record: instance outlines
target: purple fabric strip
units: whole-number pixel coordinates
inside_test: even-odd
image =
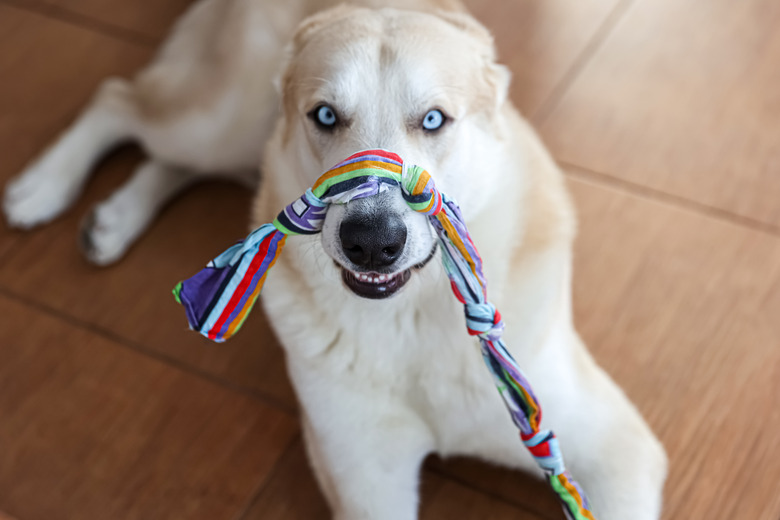
[[[217,294],[227,280],[233,274],[233,267],[229,265],[221,268],[213,267],[206,267],[187,280],[182,284],[179,296],[181,302],[185,308],[185,312],[189,323],[198,330],[201,325],[201,320],[207,316],[213,302],[217,300]]]

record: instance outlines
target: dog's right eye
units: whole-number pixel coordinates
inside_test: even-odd
[[[327,105],[321,105],[310,112],[309,115],[320,128],[326,130],[332,130],[338,122],[338,119],[333,109]]]

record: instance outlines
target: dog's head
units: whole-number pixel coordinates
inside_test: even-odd
[[[487,201],[481,186],[483,172],[472,170],[478,156],[490,151],[489,142],[498,138],[498,115],[506,97],[509,75],[505,68],[496,64],[492,38],[484,28],[467,15],[342,7],[319,13],[302,24],[295,37],[288,64],[281,81],[284,111],[280,129],[284,148],[295,157],[304,175],[298,181],[301,188],[311,185],[319,174],[358,150],[378,147],[398,153],[405,161],[428,168],[440,188],[458,201],[466,213],[478,211]],[[321,236],[323,249],[341,270],[344,283],[352,292],[367,298],[383,298],[395,294],[434,254],[436,241],[426,217],[410,210],[397,189],[380,195],[330,207]]]

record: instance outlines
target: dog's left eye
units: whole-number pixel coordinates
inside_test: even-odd
[[[435,131],[441,128],[445,122],[446,118],[442,112],[437,109],[433,109],[426,113],[423,119],[422,126],[427,131]]]
[[[339,121],[334,109],[328,105],[320,105],[309,113],[308,115],[317,125],[321,130],[333,130]]]

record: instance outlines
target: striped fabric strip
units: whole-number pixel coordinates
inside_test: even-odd
[[[521,440],[546,476],[551,487],[559,497],[567,518],[574,520],[595,520],[585,493],[567,471],[557,439],[552,431],[541,429],[541,408],[530,384],[502,341],[504,326],[500,313],[487,299],[487,286],[482,267],[482,260],[470,236],[457,204],[437,190],[430,174],[418,166],[406,165],[398,155],[382,150],[367,150],[353,155],[323,174],[310,189],[280,212],[273,224],[265,224],[212,261],[201,272],[177,285],[174,291],[176,298],[185,308],[190,327],[212,340],[223,341],[237,332],[260,294],[267,274],[283,249],[287,235],[320,233],[329,205],[376,195],[389,189],[399,188],[408,205],[414,210],[427,215],[440,240],[443,264],[450,280],[453,294],[464,306],[467,332],[479,339],[483,359],[514,423],[520,431]]]

